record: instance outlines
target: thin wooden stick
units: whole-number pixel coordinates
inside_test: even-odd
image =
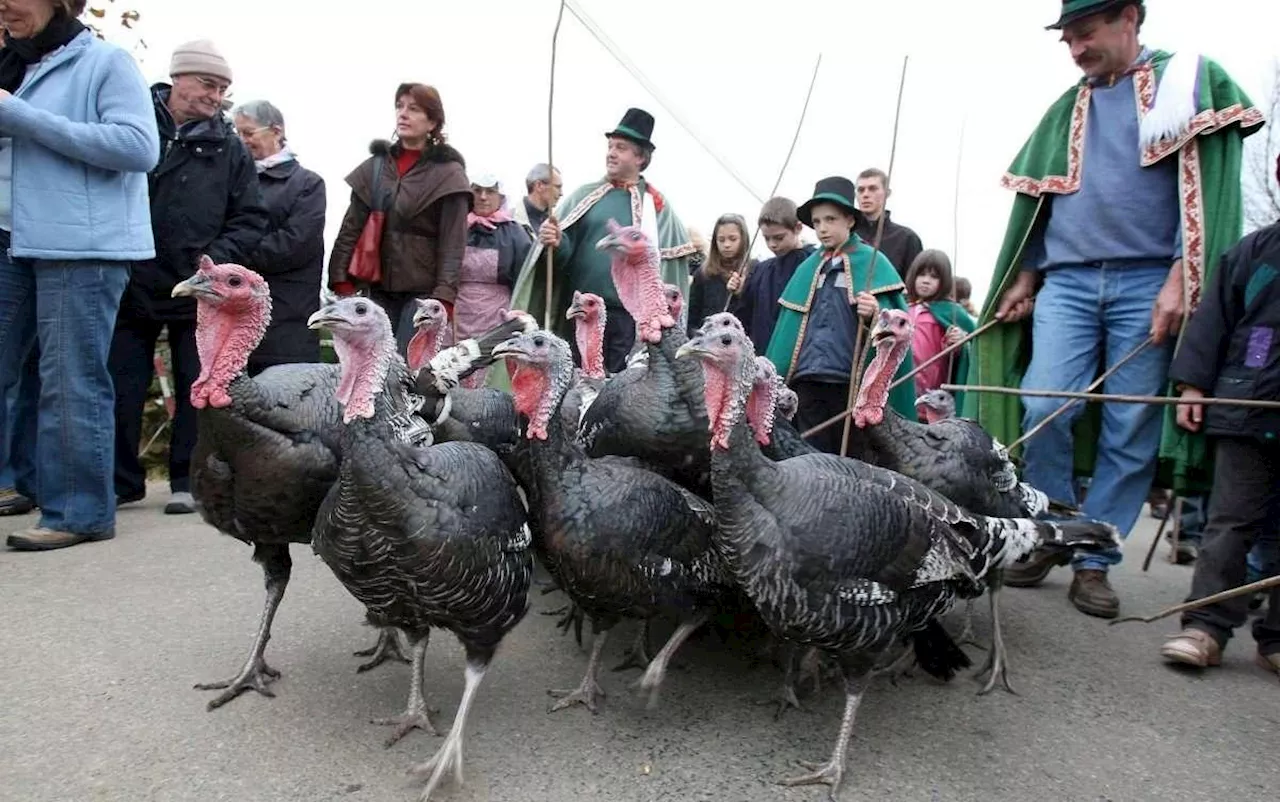
[[[1144,572],[1148,571],[1156,549],[1162,539],[1166,528],[1172,516],[1172,508],[1170,508],[1162,519],[1157,531],[1156,535],[1149,548],[1142,565],[1142,569]]]
[[[1108,623],[1113,626],[1117,624],[1128,622],[1136,622],[1151,623],[1176,614],[1190,610],[1197,609],[1244,595],[1250,594],[1280,586],[1280,574],[1261,580],[1211,595],[1201,599],[1179,604],[1147,617],[1131,616],[1115,619]]]
[[[553,157],[553,124],[554,90],[556,67],[558,38],[565,9],[565,0],[561,0],[554,30],[551,49],[547,120],[548,130],[548,168],[552,181],[555,173]],[[552,310],[553,298],[554,246],[547,245],[545,249],[545,273],[544,330],[552,331]],[[547,216],[553,222],[557,222],[554,207]]]
[[[807,112],[816,81],[823,54],[819,53],[802,108],[801,114],[788,151],[771,191],[769,198],[775,197],[795,149]],[[739,275],[745,271],[762,227],[758,224],[750,240],[740,266],[734,271],[734,275]],[[731,292],[726,299],[725,305],[721,312],[727,311],[735,294]],[[713,239],[716,233],[712,231]]]
[[[853,408],[862,378],[862,367],[869,342],[865,334],[867,327],[855,309],[854,317],[856,328],[856,333],[846,408]],[[885,191],[891,186],[896,154],[901,108],[909,59],[909,54],[904,56],[896,105],[890,157],[885,180]],[[881,248],[886,215],[883,209],[878,220],[873,246],[873,252],[867,268],[863,292],[870,292],[876,264]],[[846,415],[844,419],[840,456],[847,457],[852,419]],[[848,276],[850,284],[853,276]]]
[[[1014,449],[1024,443],[1044,428],[1055,419],[1080,402],[1072,400],[1065,403],[1048,415],[1031,429],[1007,446],[1007,452],[1012,453]],[[1150,336],[1100,376],[1086,388],[1084,392],[1093,392],[1103,385],[1107,379],[1120,369],[1124,365],[1142,352],[1153,342],[1153,338]]]
[[[1042,391],[980,385],[963,385],[943,384],[940,388],[952,392],[972,392],[1035,397],[1060,398],[1069,398],[1087,401],[1165,405],[1182,405],[1197,404],[1209,406],[1216,405],[1263,409],[1280,409],[1280,402],[1248,399],[1232,399],[1207,397],[1189,401],[1173,397],[1112,394],[1060,391]]]
[[[906,375],[893,381],[889,386],[890,391],[904,383],[913,379],[915,375],[935,362],[951,354],[969,342],[1004,321],[994,319],[979,327],[960,340],[944,349],[919,365]],[[831,426],[850,416],[853,411],[853,405],[842,412],[818,424],[801,434],[801,438],[806,438]]]

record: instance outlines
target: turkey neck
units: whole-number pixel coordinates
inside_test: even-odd
[[[582,372],[589,378],[606,378],[603,354],[603,336],[607,320],[602,304],[595,320],[589,321],[585,318],[579,319],[575,330],[575,340],[582,359]]]
[[[260,343],[269,325],[271,316],[271,303],[269,295],[264,294],[242,308],[233,308],[228,305],[217,306],[203,301],[197,304],[196,344],[202,370],[192,385],[190,400],[194,408],[230,406],[232,400],[228,392],[229,384],[243,373],[251,354]]]
[[[626,256],[616,255],[611,262],[611,276],[620,300],[635,322],[638,336],[646,343],[655,344],[667,337],[675,326],[675,321],[670,312],[663,285],[658,274],[657,251],[646,251],[643,256]]]
[[[406,349],[410,372],[416,373],[438,354],[444,342],[443,327],[426,327],[416,330]]]
[[[334,337],[334,346],[342,369],[336,396],[343,407],[343,423],[349,423],[358,418],[369,418],[375,414],[375,403],[389,388],[389,380],[393,364],[400,360],[401,371],[408,374],[397,354],[394,339],[388,336],[367,344],[362,342],[354,343],[343,337]]]
[[[905,359],[911,341],[892,340],[888,346],[882,341],[875,343],[876,354],[864,373],[863,378],[855,404],[854,420],[860,427],[866,423],[877,424],[883,419],[888,398],[891,380]]]

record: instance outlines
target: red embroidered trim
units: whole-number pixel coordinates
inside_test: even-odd
[[[651,197],[653,198],[656,212],[660,214],[664,210],[665,204],[665,200],[655,187],[650,184],[646,183],[646,190]]]
[[[1141,162],[1142,166],[1148,166],[1157,162],[1171,153],[1180,149],[1189,141],[1196,137],[1213,133],[1234,124],[1238,124],[1242,129],[1264,124],[1265,120],[1264,114],[1255,107],[1245,108],[1240,104],[1236,104],[1220,111],[1206,110],[1196,115],[1176,137],[1152,144],[1143,151]]]
[[[1065,176],[1048,176],[1039,180],[1006,172],[1001,180],[1002,187],[1034,197],[1040,197],[1041,193],[1070,194],[1079,190],[1082,171],[1082,161],[1085,132],[1091,89],[1086,83],[1079,88],[1072,114],[1068,142],[1068,164]]]
[[[1205,225],[1199,143],[1193,140],[1189,145],[1180,151],[1180,186],[1182,199],[1183,235],[1183,265],[1184,287],[1187,301],[1185,315],[1189,315],[1197,308],[1200,301],[1205,261]]]

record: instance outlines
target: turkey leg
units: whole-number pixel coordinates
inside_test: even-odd
[[[668,665],[678,648],[700,627],[706,622],[709,616],[704,612],[679,624],[666,643],[649,665],[638,683],[640,689],[649,693],[647,705],[650,709],[656,707],[658,699],[658,691],[665,677]]]
[[[999,598],[1001,587],[998,574],[992,577],[988,590],[992,628],[992,642],[987,659],[983,666],[974,676],[979,679],[985,674],[989,674],[988,680],[978,694],[985,695],[991,692],[998,681],[1007,692],[1016,694],[1007,677],[1007,654],[1003,639],[999,613]]]
[[[822,765],[801,761],[801,765],[812,770],[810,774],[781,781],[782,785],[790,787],[805,785],[821,784],[829,786],[829,799],[835,800],[843,778],[848,746],[851,736],[858,707],[866,689],[868,676],[866,669],[854,673],[846,672],[845,678],[846,688],[846,701],[845,710],[835,746],[829,761]]]
[[[559,699],[547,712],[552,713],[577,704],[581,704],[594,714],[597,710],[597,700],[606,695],[598,683],[598,676],[603,648],[607,639],[608,629],[594,632],[592,648],[585,676],[577,689],[569,690],[549,690],[548,694]]]
[[[781,687],[770,698],[757,701],[756,704],[762,706],[775,706],[774,719],[779,721],[788,708],[799,710],[804,709],[799,702],[795,690],[795,684],[796,664],[800,658],[798,645],[794,641],[784,640],[780,646],[781,658],[784,674]]]
[[[443,743],[431,759],[410,768],[409,773],[420,777],[429,773],[427,783],[418,802],[426,802],[444,776],[451,768],[458,785],[462,785],[463,740],[465,725],[477,691],[488,669],[488,659],[477,655],[468,654],[465,671],[465,686],[454,721]]]
[[[646,670],[652,660],[648,657],[649,629],[649,620],[641,620],[641,626],[631,646],[624,655],[623,661],[613,668],[614,673],[635,668]]]
[[[966,599],[964,611],[964,624],[962,630],[955,639],[958,645],[970,645],[980,649],[984,647],[976,640],[973,621],[973,610],[975,603],[975,599]]]
[[[397,630],[393,627],[386,627],[381,629],[378,639],[373,647],[367,649],[354,652],[353,656],[368,656],[373,659],[358,666],[356,671],[361,674],[388,662],[412,663],[410,659],[405,656],[402,650]]]
[[[399,716],[371,720],[375,724],[394,727],[392,734],[386,739],[385,746],[389,748],[414,729],[421,729],[433,735],[440,735],[430,716],[436,711],[428,709],[422,692],[425,668],[425,654],[429,641],[429,629],[426,634],[412,643],[411,684],[406,710]]]
[[[275,697],[268,685],[280,676],[280,672],[266,664],[264,656],[265,648],[270,638],[270,630],[276,612],[285,592],[291,573],[291,561],[287,544],[257,544],[254,548],[253,560],[262,565],[265,581],[266,599],[249,657],[238,674],[230,680],[195,684],[195,690],[226,690],[208,702],[207,709],[211,711],[227,703],[247,690],[254,690],[266,697]]]

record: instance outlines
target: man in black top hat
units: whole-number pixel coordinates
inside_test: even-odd
[[[642,175],[652,158],[655,147],[651,139],[655,119],[642,109],[630,108],[616,127],[607,133],[606,177],[578,188],[562,200],[555,214],[540,225],[538,241],[526,259],[513,291],[512,308],[525,310],[542,322],[547,308],[544,247],[554,247],[553,297],[550,304],[552,325],[573,344],[564,314],[575,290],[597,294],[606,301],[607,315],[604,350],[606,367],[611,373],[622,370],[636,339],[634,322],[619,300],[610,272],[611,254],[595,250],[595,244],[607,234],[610,219],[623,226],[639,224],[659,248],[661,281],[676,285],[686,294],[689,283],[688,258],[697,250],[668,202]],[[639,210],[640,220],[634,220],[634,210]]]

